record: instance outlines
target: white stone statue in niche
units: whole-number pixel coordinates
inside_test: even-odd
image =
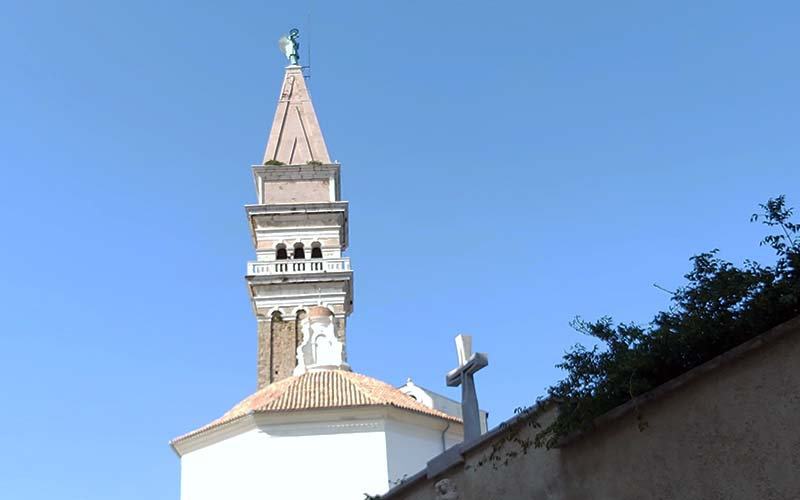
[[[294,370],[293,375],[299,375],[308,371],[323,369],[340,369],[349,370],[349,365],[345,362],[342,342],[337,339],[334,332],[334,317],[332,312],[323,306],[317,306],[309,309],[306,317],[301,320],[301,329],[303,337],[301,344],[297,349],[297,365]]]

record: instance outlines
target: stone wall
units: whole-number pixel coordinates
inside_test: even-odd
[[[344,317],[334,318],[334,333],[337,339],[341,342],[344,347],[344,360],[347,361],[347,357],[346,348],[347,345],[346,340],[346,318]]]
[[[261,389],[269,384],[291,376],[297,363],[296,350],[302,340],[302,334],[300,330],[300,321],[306,312],[300,311],[296,318],[282,319],[278,313],[270,320],[263,320],[258,322],[258,349],[257,388]]]
[[[261,389],[272,382],[270,374],[271,368],[271,320],[259,319],[257,323],[257,389]]]
[[[295,203],[327,202],[332,201],[330,190],[330,181],[327,179],[317,179],[313,180],[296,180],[264,182],[264,204]]]
[[[793,319],[599,418],[595,429],[567,439],[560,447],[549,450],[533,448],[505,462],[508,451],[522,451],[516,444],[505,442],[497,466],[480,462],[490,456],[492,450],[507,434],[508,426],[491,432],[453,455],[455,459],[437,473],[432,465],[386,495],[383,500],[484,499],[656,499],[750,500],[800,498],[800,318]],[[537,432],[531,426],[521,426],[520,439],[531,438]]]

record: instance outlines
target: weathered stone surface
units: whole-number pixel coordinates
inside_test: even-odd
[[[264,202],[268,204],[283,203],[299,203],[322,202],[335,201],[331,199],[330,181],[327,179],[311,180],[303,181],[299,180],[291,181],[277,181],[265,183],[264,190]]]
[[[343,353],[345,362],[347,361],[346,342],[346,318],[342,317],[334,318],[334,332],[337,339],[343,344],[344,348]]]
[[[257,388],[260,389],[271,383],[270,371],[271,367],[271,320],[259,319],[257,329],[258,334],[257,343]]]
[[[331,162],[303,75],[301,66],[288,66],[286,73],[263,161],[276,160],[289,165],[305,164],[312,161],[328,164]]]
[[[295,319],[291,319],[278,322],[272,321],[272,340],[271,383],[291,376],[296,360],[296,354],[295,349],[297,345],[297,323]]]
[[[271,321],[258,321],[258,349],[257,388],[260,389],[271,383],[291,376],[297,361],[296,350],[302,339],[299,320],[306,312],[300,311],[297,318],[283,319],[279,315],[275,315]]]

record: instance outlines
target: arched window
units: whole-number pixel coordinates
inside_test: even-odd
[[[296,243],[294,246],[293,258],[296,259],[303,259],[305,258],[304,247],[302,243]]]
[[[276,260],[286,260],[288,257],[287,253],[286,246],[285,244],[278,244],[276,248]]]
[[[314,242],[313,244],[312,242],[311,258],[314,259],[319,259],[323,258],[323,257],[321,249],[321,244],[318,242]]]

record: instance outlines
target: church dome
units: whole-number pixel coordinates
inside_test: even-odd
[[[384,382],[364,375],[342,370],[326,370],[306,373],[281,380],[267,386],[243,400],[218,419],[201,428],[174,439],[173,443],[180,441],[236,420],[252,413],[269,413],[324,409],[387,406],[443,419],[451,422],[462,423],[461,419],[424,405],[398,389]]]
[[[332,316],[334,315],[328,308],[321,306],[315,306],[308,309],[307,317],[312,318],[328,316]]]

